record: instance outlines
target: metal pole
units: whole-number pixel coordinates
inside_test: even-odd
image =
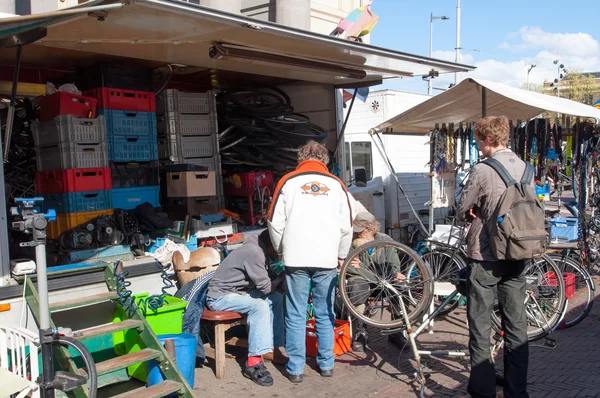
[[[482,86],[482,117],[486,117],[487,115],[487,93],[486,88]]]
[[[37,270],[37,279],[39,298],[40,322],[40,329],[46,329],[50,328],[50,315],[48,293],[47,267],[46,260],[46,244],[39,244],[35,247],[35,251]]]
[[[461,7],[460,0],[457,0],[456,19],[457,17],[456,28],[456,53],[455,60],[457,63],[460,62],[460,39],[461,17]],[[455,86],[457,83],[457,77],[458,73],[455,73],[455,77],[454,82]]]
[[[432,55],[432,45],[433,25],[433,13],[431,13],[430,16],[430,41],[429,56],[431,59]],[[432,96],[432,78],[430,75],[428,78],[428,95]]]

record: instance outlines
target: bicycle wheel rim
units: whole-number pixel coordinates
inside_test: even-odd
[[[445,250],[433,250],[422,255],[423,260],[428,264],[432,271],[434,282],[434,307],[439,307],[446,297],[446,295],[435,294],[437,290],[442,288],[449,291],[455,289],[454,285],[448,286],[457,278],[459,270],[467,266],[466,262],[461,258],[459,253],[455,253]],[[458,307],[462,298],[461,294],[455,300],[440,311],[439,315],[445,315],[451,312]]]
[[[527,281],[526,312],[527,317],[528,329],[527,333],[528,341],[533,341],[543,338],[556,328],[562,318],[566,303],[565,296],[565,287],[563,278],[552,277],[552,275],[560,275],[560,270],[554,261],[546,255],[538,259],[529,260],[534,262],[529,264],[525,274]],[[495,306],[494,310],[491,315],[493,324],[497,331],[500,331],[502,324],[499,313],[499,309]],[[536,284],[532,282],[535,277]]]
[[[549,254],[548,256],[553,259],[564,276],[565,284],[565,292],[568,302],[564,317],[561,323],[560,327],[565,329],[576,325],[582,321],[590,312],[592,308],[595,288],[593,280],[587,271],[581,267],[572,259],[567,256],[556,254]]]
[[[409,321],[414,321],[430,308],[433,289],[433,280],[430,269],[422,260],[418,254],[408,247],[397,242],[379,241],[373,241],[364,244],[355,249],[345,261],[341,269],[339,279],[341,296],[348,311],[361,322],[367,325],[382,329],[393,329],[405,326],[404,316],[401,312],[400,299],[404,303]],[[351,290],[352,278],[356,277],[356,268],[352,265],[353,259],[358,259],[362,262],[359,278],[363,278],[370,287],[366,290],[359,291],[360,298]],[[382,254],[386,258],[390,258],[394,253],[398,255],[399,265],[395,270],[387,264],[376,266],[373,259]],[[361,312],[356,308],[361,305],[362,297],[366,299],[366,310]],[[404,280],[396,280],[396,270],[404,276]],[[411,295],[406,294],[410,291]]]

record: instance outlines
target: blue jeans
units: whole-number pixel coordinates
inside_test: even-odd
[[[252,290],[243,295],[234,293],[223,296],[216,299],[211,298],[207,298],[207,306],[213,311],[232,311],[247,315],[247,324],[249,329],[248,336],[248,346],[249,356],[259,356],[273,351],[273,347],[282,347],[284,343],[283,298],[282,294],[278,292],[274,292],[268,295],[264,295],[260,292],[256,290]]]
[[[292,375],[303,374],[306,360],[306,314],[309,291],[309,286],[312,290],[312,299],[315,318],[318,348],[317,363],[321,370],[333,370],[335,357],[333,353],[334,343],[334,303],[337,269],[325,269],[286,267],[286,308],[285,315],[286,337],[286,349],[289,359],[286,365],[286,371]]]

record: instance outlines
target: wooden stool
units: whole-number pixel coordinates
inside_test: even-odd
[[[225,346],[229,345],[247,347],[247,340],[234,337],[226,340],[226,333],[230,328],[244,323],[245,319],[244,315],[234,312],[215,312],[205,307],[202,317],[202,321],[214,323],[214,328],[215,340],[214,349],[209,347],[207,351],[213,351],[215,362],[215,373],[217,378],[220,379],[224,378],[226,369],[225,360],[226,357]]]

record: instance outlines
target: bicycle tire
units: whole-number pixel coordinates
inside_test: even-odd
[[[291,125],[286,125],[274,123],[270,121],[265,121],[264,123],[267,128],[282,141],[297,147],[302,145],[311,140],[321,142],[328,137],[328,132],[320,127],[312,123]]]
[[[572,303],[567,304],[566,312],[560,327],[567,329],[578,324],[589,315],[593,305],[595,294],[595,285],[589,272],[582,267],[573,259],[567,256],[556,253],[549,253],[548,256],[553,259],[562,272],[561,274],[570,273],[575,275],[575,286],[573,287],[576,291],[574,295],[584,296],[585,303],[583,306],[583,311],[577,309],[581,306],[573,307]],[[568,301],[570,299],[568,294],[570,286],[566,285],[566,295]],[[577,287],[584,285],[587,291],[584,293]],[[575,312],[571,310],[576,309]]]
[[[293,109],[290,98],[283,91],[276,88],[266,88],[258,90],[244,90],[229,92],[225,94],[226,98],[241,112],[253,116],[259,116],[272,117],[293,113]]]
[[[65,336],[59,336],[54,340],[53,345],[56,344],[63,346],[69,346],[78,351],[85,365],[88,375],[88,398],[96,398],[98,386],[98,378],[95,363],[90,353],[84,345],[79,341],[73,338]]]
[[[554,261],[545,254],[541,258],[532,260],[526,271],[526,279],[528,275],[530,279],[537,278],[540,282],[536,285],[528,282],[527,294],[526,298],[527,302],[526,308],[527,312],[528,329],[527,333],[528,339],[531,342],[545,337],[554,330],[562,319],[566,303],[565,294],[565,286],[563,278],[551,278],[551,274],[557,275],[561,275],[560,270]],[[499,309],[495,307],[491,314],[493,328],[499,333],[502,331],[502,322],[499,315]],[[545,308],[541,312],[551,311],[551,317],[540,319],[536,315],[541,306],[535,306],[536,303],[543,299]],[[549,295],[549,291],[555,291],[554,298],[546,300],[542,295]],[[550,269],[544,272],[541,268],[541,264],[545,264]],[[541,271],[542,275],[534,273]],[[537,289],[537,297],[534,296]]]
[[[455,253],[448,250],[438,250],[434,249],[421,255],[423,259],[430,267],[433,274],[434,281],[434,305],[436,309],[443,302],[443,298],[438,300],[438,296],[435,291],[435,283],[445,283],[452,282],[457,278],[459,269],[460,270],[467,267],[466,261],[461,257],[460,253]],[[447,315],[459,306],[460,302],[462,299],[462,295],[459,295],[457,300],[448,305],[438,313],[441,315]]]
[[[310,118],[302,114],[296,113],[291,114],[283,115],[276,117],[263,117],[259,116],[259,119],[273,124],[288,125],[298,125],[307,124],[310,122]]]
[[[408,311],[408,318],[411,323],[429,309],[433,296],[433,279],[431,270],[418,254],[407,246],[397,242],[376,240],[364,244],[355,249],[346,259],[339,272],[339,286],[343,302],[349,313],[365,324],[380,329],[397,329],[405,326],[404,315],[396,313],[396,319],[392,319],[388,322],[377,322],[357,310],[348,292],[348,279],[354,276],[348,270],[357,269],[352,265],[353,259],[361,259],[363,271],[373,277],[373,282],[378,284],[376,288],[381,290],[378,297],[387,289],[394,294],[399,293]],[[386,275],[377,275],[372,271],[377,271],[370,257],[374,253],[388,249],[392,249],[404,254],[401,258],[399,255],[400,264],[399,268],[403,274],[410,272],[403,281],[396,280],[395,274],[386,272]],[[407,286],[412,290],[421,292],[421,298],[416,305],[409,303],[406,296],[402,293],[408,291]],[[395,307],[396,312],[400,305],[389,302],[388,307]],[[414,267],[417,267],[418,275],[414,274]],[[385,299],[381,296],[381,302],[385,303]],[[383,256],[389,256],[388,251]],[[416,296],[411,290],[412,297]],[[394,280],[388,280],[393,276]],[[382,315],[384,306],[382,303]],[[421,281],[417,278],[422,277]]]

